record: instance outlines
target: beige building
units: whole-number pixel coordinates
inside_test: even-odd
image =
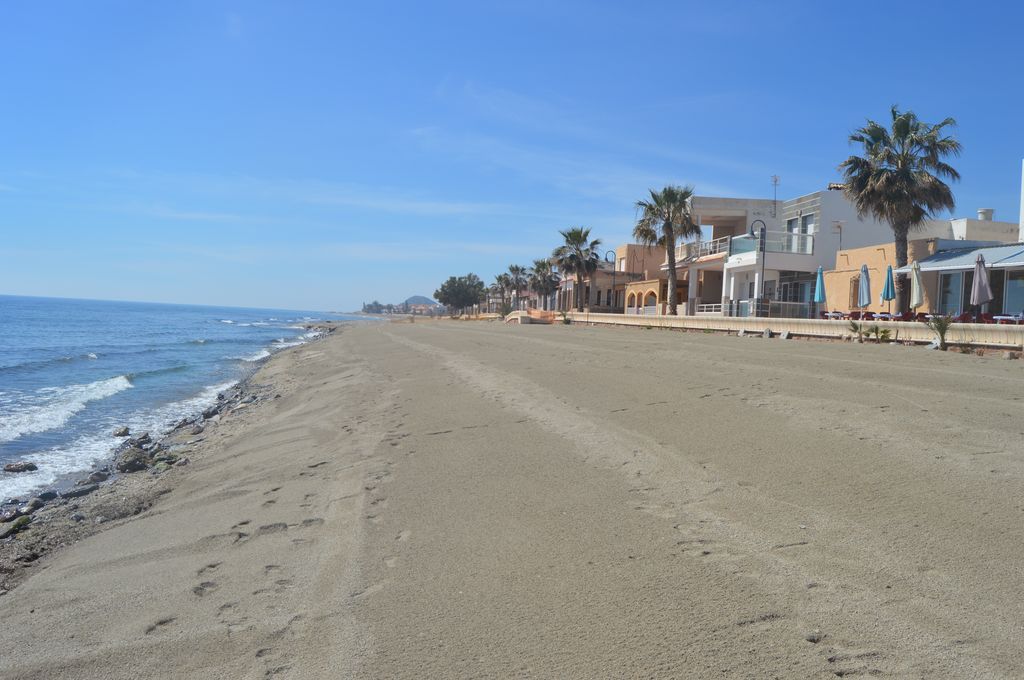
[[[584,309],[593,312],[621,313],[624,309],[626,301],[626,288],[630,283],[658,275],[665,256],[664,248],[644,246],[637,244],[623,244],[606,254],[606,259],[601,262],[597,271],[583,278],[583,291]],[[569,310],[576,309],[575,276],[568,275],[563,278],[556,295],[556,310]]]

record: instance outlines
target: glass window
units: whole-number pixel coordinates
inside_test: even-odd
[[[963,272],[957,272],[955,273],[940,274],[939,305],[938,312],[941,314],[954,316],[960,314],[963,285]]]
[[[799,218],[792,218],[787,220],[786,229],[788,233],[799,233]]]
[[[985,311],[992,314],[997,315],[1003,314],[1003,299],[1004,293],[1005,271],[1001,270],[996,270],[990,272],[990,284],[993,294],[993,299],[986,307]]]
[[[800,233],[805,234],[810,234],[814,232],[815,219],[815,215],[812,213],[807,215],[803,215],[801,219],[801,228]]]
[[[1005,314],[1014,315],[1021,314],[1024,310],[1024,270],[1012,270],[1006,272],[1005,289],[1005,305],[1003,310]]]

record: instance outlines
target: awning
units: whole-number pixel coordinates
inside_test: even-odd
[[[1024,243],[977,248],[964,248],[941,251],[919,261],[921,272],[958,271],[972,270],[979,254],[983,254],[987,268],[1001,268],[1024,267]],[[910,267],[906,266],[894,271],[900,274],[906,274],[910,272]]]

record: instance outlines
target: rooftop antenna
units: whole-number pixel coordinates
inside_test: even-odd
[[[775,219],[777,218],[777,189],[781,178],[777,175],[771,175],[771,183],[773,187],[773,197],[772,218]]]

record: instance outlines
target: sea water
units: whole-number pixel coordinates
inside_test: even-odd
[[[309,341],[315,335],[304,326],[317,320],[356,318],[317,312],[0,296],[0,464],[27,460],[39,466],[35,472],[0,473],[0,498],[21,497],[44,487],[64,482],[96,465],[110,460],[112,448],[119,443],[111,432],[125,424],[135,433],[149,431],[153,436],[165,432],[181,418],[197,414],[216,400],[216,395],[241,380],[274,352]]]

